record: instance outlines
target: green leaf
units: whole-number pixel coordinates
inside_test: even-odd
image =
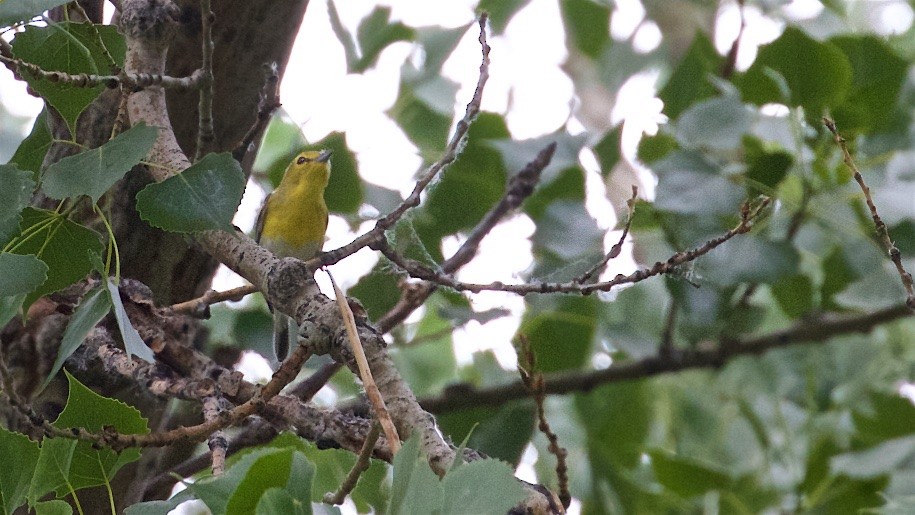
[[[660,131],[654,136],[644,136],[639,142],[637,150],[637,158],[644,163],[650,164],[665,157],[678,147],[676,138],[669,134]]]
[[[701,154],[691,151],[676,151],[669,154],[662,160],[654,164],[654,170],[659,176],[654,206],[658,210],[687,215],[696,215],[703,216],[736,214],[744,197],[743,188],[719,172],[718,167],[709,161]]]
[[[48,71],[56,71],[76,75],[83,73],[94,74],[112,74],[101,43],[110,52],[118,66],[122,66],[126,48],[124,40],[114,26],[64,22],[45,27],[29,26],[13,40],[12,47],[15,56]],[[104,85],[88,88],[80,88],[57,82],[36,78],[27,72],[24,77],[31,87],[50,103],[64,119],[70,128],[71,134],[75,132],[76,120],[85,108],[105,89]]]
[[[314,444],[286,431],[270,442],[269,446],[282,449],[291,449],[297,451],[293,456],[292,467],[286,489],[295,499],[307,500],[309,496],[312,501],[321,503],[325,493],[336,490],[352,468],[356,460],[354,453],[340,449],[320,449]],[[360,512],[368,512],[370,507],[374,507],[376,512],[381,512],[387,502],[387,496],[381,494],[387,473],[387,466],[376,460],[372,460],[370,467],[362,475],[350,497],[356,504]],[[309,472],[313,479],[306,484],[299,482],[297,478],[306,476]],[[314,471],[308,472],[304,467],[313,467]],[[302,456],[308,460],[298,460]]]
[[[740,81],[740,87],[745,100],[760,105],[771,102],[786,103],[792,106],[803,106],[811,116],[818,116],[824,107],[837,106],[849,92],[852,79],[852,67],[844,53],[834,44],[815,41],[798,28],[789,26],[779,38],[761,48],[755,61]],[[784,79],[790,91],[790,98],[784,98],[777,83],[766,70],[774,71]]]
[[[429,248],[429,235],[439,237],[473,227],[504,193],[506,177],[506,170],[501,153],[487,145],[488,141],[510,137],[505,121],[501,116],[489,113],[481,113],[471,125],[465,149],[458,158],[444,173],[440,181],[429,192],[424,211],[417,221],[417,229],[431,253],[438,248]]]
[[[743,135],[750,127],[751,117],[748,110],[736,95],[729,95],[696,102],[682,113],[675,124],[674,132],[680,144],[686,149],[700,149],[732,151],[740,146]]]
[[[61,199],[88,195],[95,204],[103,194],[146,156],[156,141],[158,134],[158,128],[147,126],[141,122],[97,148],[64,158],[50,165],[42,176],[41,188],[50,198]]]
[[[874,479],[892,472],[911,459],[915,452],[915,436],[908,436],[900,438],[888,440],[871,448],[860,451],[846,453],[835,456],[830,460],[830,471],[836,475],[844,475],[854,479]]]
[[[536,260],[536,267],[532,273],[534,277],[556,281],[570,280],[584,272],[603,256],[602,242],[604,233],[582,203],[575,201],[558,200],[549,204],[541,217],[535,219],[537,226],[531,239]]]
[[[258,501],[254,513],[258,515],[286,514],[293,515],[310,515],[312,511],[310,502],[306,503],[297,502],[290,494],[280,488],[274,487],[265,491]]]
[[[363,191],[355,155],[349,148],[344,133],[332,132],[323,139],[306,147],[306,149],[317,150],[327,149],[332,150],[331,167],[332,172],[324,196],[329,210],[333,212],[350,213],[356,213],[363,201]]]
[[[60,438],[47,438],[42,441],[33,477],[29,486],[28,499],[30,504],[34,504],[39,499],[49,492],[54,491],[60,498],[70,492],[69,482],[71,475],[71,469],[75,451],[78,444],[76,440]]]
[[[155,357],[153,352],[145,343],[131,323],[121,300],[118,287],[111,278],[106,278],[106,285],[107,296],[115,316],[128,358],[134,355],[150,363],[155,362]]]
[[[778,185],[787,174],[794,161],[793,155],[783,150],[768,150],[760,140],[752,137],[744,137],[744,157],[747,164],[746,177],[748,182],[747,189],[750,196],[760,194],[771,195]]]
[[[213,229],[234,230],[231,222],[244,191],[245,179],[240,166],[228,153],[207,155],[184,171],[161,182],[148,185],[137,194],[137,208],[141,217],[153,226],[169,231],[187,233]]]
[[[316,467],[303,452],[293,452],[291,461],[289,478],[286,485],[285,493],[289,494],[296,503],[307,507],[307,512],[310,513],[311,502],[311,498],[313,491],[313,483],[316,472]]]
[[[502,461],[490,459],[476,461],[462,465],[447,474],[442,481],[443,497],[442,514],[503,514],[508,512],[525,498],[526,494],[520,483],[514,476],[512,468]]]
[[[62,367],[65,361],[82,344],[91,329],[106,316],[112,306],[105,288],[101,284],[97,286],[84,295],[71,316],[63,335],[56,359],[49,374],[42,385],[42,390],[50,382]]]
[[[301,129],[281,108],[271,119],[266,130],[252,168],[254,173],[265,175],[274,188],[279,185],[286,169],[291,161],[307,144]]]
[[[31,177],[31,173],[19,169],[14,165],[0,165],[0,180],[4,184],[0,192],[0,245],[5,244],[15,234],[19,231],[22,210],[28,206],[35,184]]]
[[[876,391],[869,394],[870,407],[861,406],[852,413],[857,439],[866,445],[875,445],[884,441],[910,435],[915,424],[915,407],[909,399],[895,394],[890,394]]]
[[[238,486],[247,476],[250,469],[261,458],[276,455],[288,454],[292,452],[273,448],[260,448],[246,454],[228,468],[222,475],[207,477],[188,485],[188,489],[192,491],[196,497],[204,502],[213,514],[222,514],[226,513],[228,503]],[[285,475],[280,471],[274,471],[274,475],[282,475],[284,482],[288,479],[288,470]]]
[[[3,272],[0,276],[0,297],[11,297],[30,293],[46,281],[48,273],[48,266],[43,262],[33,255],[21,255],[2,252],[0,256],[0,268]]]
[[[788,276],[781,279],[772,286],[772,292],[776,300],[784,313],[792,318],[797,318],[810,311],[814,306],[813,293],[814,293],[812,281],[805,275],[798,274],[796,275]]]
[[[664,487],[683,497],[690,497],[700,495],[711,490],[722,490],[728,488],[731,483],[731,479],[727,474],[708,465],[686,458],[670,454],[664,451],[654,450],[649,453],[655,477]]]
[[[713,96],[717,90],[708,78],[718,73],[721,67],[723,59],[717,52],[712,43],[704,32],[698,31],[690,48],[657,96],[664,102],[663,112],[671,119],[677,119],[681,113],[698,101]]]
[[[607,131],[598,143],[594,145],[592,149],[599,163],[601,172],[601,176],[606,178],[613,170],[621,156],[621,147],[622,125],[618,125]]]
[[[22,305],[25,298],[25,294],[20,294],[22,295],[14,296],[0,297],[0,327],[5,327],[8,322],[19,313],[20,308]]]
[[[253,513],[256,509],[257,503],[263,493],[272,488],[284,488],[290,479],[290,470],[293,451],[273,453],[263,456],[256,460],[234,490],[226,506],[226,513]],[[303,478],[303,481],[310,481],[310,478]]]
[[[836,46],[847,56],[852,68],[852,78],[850,91],[844,102],[831,111],[833,118],[846,136],[848,131],[865,131],[885,125],[899,99],[899,94],[907,75],[908,63],[893,51],[883,40],[872,35],[843,35],[828,40]]]
[[[451,437],[452,441],[460,441],[469,436],[467,446],[481,452],[490,457],[502,460],[512,464],[518,464],[534,432],[536,425],[536,408],[530,400],[507,403],[497,408],[477,408],[445,413],[438,416],[438,421],[443,432]]]
[[[214,513],[255,513],[258,502],[264,493],[274,488],[282,489],[293,498],[294,504],[307,504],[301,497],[303,492],[310,492],[314,468],[301,453],[293,448],[271,448],[256,449],[244,455],[229,467],[224,474],[199,480],[188,487]],[[302,475],[293,477],[292,470]]]
[[[348,73],[362,73],[369,68],[374,66],[382,50],[393,43],[400,41],[409,41],[413,39],[415,33],[413,29],[400,22],[390,23],[391,8],[384,6],[377,6],[370,14],[362,20],[357,30],[357,39],[361,53],[360,58],[354,63],[348,63]]]
[[[37,502],[33,507],[36,515],[70,515],[74,512],[72,506],[65,501],[61,500],[52,500],[48,501]]]
[[[441,69],[445,62],[451,55],[470,27],[477,24],[471,23],[460,25],[452,29],[448,29],[438,26],[416,28],[416,43],[422,46],[424,57],[421,72],[423,78],[429,78],[441,74]],[[508,0],[505,4],[520,0]]]
[[[609,28],[610,18],[610,10],[607,6],[592,0],[560,0],[560,7],[562,18],[567,36],[578,50],[592,58],[597,58],[611,41]]]
[[[596,328],[597,299],[591,297],[560,296],[551,298],[539,297],[528,300],[529,306],[518,332],[527,336],[531,349],[536,355],[539,371],[546,372],[580,368],[588,361],[593,345],[593,339]],[[555,343],[562,342],[562,346]]]
[[[737,235],[721,247],[719,252],[711,252],[698,260],[697,269],[702,270],[701,275],[709,282],[723,286],[746,282],[773,283],[781,278],[795,273],[800,259],[797,249],[785,242],[773,242],[752,234]]]
[[[399,281],[398,275],[394,273],[381,260],[368,275],[364,276],[352,287],[347,291],[347,295],[359,299],[366,310],[370,319],[376,320],[393,308],[400,296]]]
[[[167,515],[174,512],[177,506],[188,500],[194,499],[189,490],[183,490],[166,501],[152,501],[137,503],[124,509],[124,515]]]
[[[13,156],[10,160],[10,164],[16,164],[20,169],[32,172],[31,177],[33,181],[37,181],[39,177],[39,173],[45,157],[52,143],[52,138],[48,128],[47,115],[47,109],[43,109],[36,118],[30,133],[20,144]]]
[[[435,295],[424,303],[426,313],[417,325],[417,337],[433,334],[442,334],[442,336],[418,345],[402,346],[391,354],[399,370],[417,395],[438,391],[447,384],[452,381],[457,369],[450,331],[451,324],[440,317],[439,310],[444,304],[442,297]]]
[[[401,71],[401,79],[396,100],[386,113],[392,119],[397,123],[407,137],[419,150],[424,160],[430,162],[440,157],[445,148],[450,130],[453,113],[450,109],[446,111],[439,107],[448,96],[453,100],[457,90],[456,84],[440,76],[413,78],[417,73],[408,63]]]
[[[58,428],[84,428],[92,432],[101,432],[107,427],[112,427],[121,434],[149,434],[147,421],[138,410],[120,401],[101,396],[86,387],[65,370],[69,385],[69,394],[66,406],[54,423]],[[140,458],[140,449],[129,448],[118,453],[106,448],[94,448],[90,442],[78,441],[73,454],[68,479],[73,489],[77,489],[108,484],[121,467]],[[65,495],[68,491],[57,489],[58,496]]]
[[[24,308],[25,310],[39,297],[59,290],[85,277],[92,269],[89,253],[101,254],[104,249],[97,233],[87,228],[66,219],[62,216],[50,211],[27,208],[22,213],[21,232],[10,252],[24,255],[33,254],[48,266],[48,279],[26,297]]]
[[[12,513],[19,507],[26,502],[28,492],[39,457],[40,452],[38,443],[31,441],[27,436],[0,428],[0,456],[3,456],[4,466],[0,468],[0,504],[4,513]]]
[[[6,0],[0,3],[0,27],[4,27],[15,24],[22,21],[27,21],[55,7],[68,3],[68,0]]]
[[[489,19],[492,30],[495,35],[501,35],[505,30],[509,22],[514,15],[529,4],[530,0],[480,0],[476,10],[477,13],[486,12],[489,14]]]
[[[395,456],[393,462],[393,480],[391,490],[390,502],[387,513],[391,515],[398,515],[412,513],[435,513],[442,509],[443,488],[439,479],[432,471],[426,459],[420,455],[420,438],[416,435],[412,435],[404,444],[400,451]]]
[[[588,455],[596,474],[609,473],[611,468],[630,468],[636,465],[643,455],[643,446],[649,435],[653,419],[653,414],[657,400],[652,381],[640,381],[611,384],[600,387],[591,392],[574,396],[576,412],[588,437]]]

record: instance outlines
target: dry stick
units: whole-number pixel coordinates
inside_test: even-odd
[[[211,454],[211,469],[214,476],[221,475],[225,469],[225,463],[228,447],[228,443],[225,434],[221,429],[212,433],[208,438],[208,444]],[[218,419],[220,411],[220,399],[215,396],[208,396],[203,401],[203,412],[204,420],[211,421]]]
[[[668,309],[664,328],[662,332],[658,351],[659,355],[665,356],[670,355],[674,347],[674,334],[678,313],[678,306],[677,299],[671,296],[671,303]]]
[[[333,376],[338,371],[344,366],[343,363],[333,362],[323,366],[311,375],[294,386],[288,393],[293,396],[305,402],[310,401]]]
[[[379,219],[372,230],[358,237],[343,247],[326,252],[309,262],[314,269],[336,263],[367,246],[371,246],[381,238],[386,230],[390,228],[409,210],[419,205],[422,192],[440,172],[453,163],[458,157],[470,125],[480,111],[483,91],[489,76],[489,59],[490,47],[487,42],[485,29],[488,16],[484,11],[479,18],[480,34],[478,40],[481,46],[483,58],[479,70],[479,77],[473,97],[466,107],[464,117],[457,123],[454,134],[446,147],[444,155],[421,174],[409,196],[396,208],[387,215]],[[320,265],[315,264],[320,260]]]
[[[376,421],[372,426],[359,453],[357,460],[336,492],[329,492],[324,495],[323,502],[329,504],[338,505],[343,503],[347,495],[349,495],[355,487],[361,474],[368,469],[371,463],[370,459],[372,455],[375,445],[380,435],[380,424]]]
[[[128,447],[163,447],[182,441],[190,441],[197,442],[205,440],[211,434],[236,424],[259,411],[287,385],[294,379],[301,367],[311,354],[310,349],[301,343],[294,350],[290,356],[282,363],[269,382],[258,390],[250,399],[230,410],[221,412],[213,418],[195,426],[179,427],[171,430],[143,435],[122,434],[112,431],[105,431],[98,433],[91,432],[81,428],[59,429],[43,419],[33,421],[34,425],[43,430],[46,436],[59,437],[89,441],[99,446],[108,447],[117,452]]]
[[[915,288],[912,275],[904,269],[901,259],[901,253],[890,238],[887,227],[878,214],[877,209],[873,201],[869,188],[865,183],[862,175],[853,160],[847,146],[846,140],[839,134],[835,122],[829,118],[823,116],[823,122],[832,134],[843,154],[843,161],[853,173],[855,179],[864,194],[867,205],[869,209],[878,234],[884,247],[887,251],[899,274],[907,295],[906,304],[910,309],[915,310]]]
[[[518,367],[522,382],[534,398],[537,409],[538,421],[538,428],[548,440],[548,451],[557,458],[556,472],[559,492],[558,496],[564,508],[568,508],[571,501],[571,495],[569,489],[568,469],[566,459],[569,452],[560,445],[558,437],[551,428],[546,418],[544,406],[545,398],[545,383],[542,373],[536,371],[536,356],[524,334],[519,334],[519,358],[523,358],[526,367]]]
[[[252,285],[246,285],[221,292],[210,290],[200,297],[183,302],[175,304],[164,309],[164,314],[188,314],[196,318],[205,318],[207,308],[211,305],[227,301],[238,301],[248,295],[259,291]]]
[[[75,75],[59,71],[47,71],[40,67],[17,58],[7,56],[0,53],[0,60],[20,73],[25,72],[31,74],[37,78],[74,87],[89,88],[103,85],[109,88],[114,88],[122,85],[132,90],[141,89],[151,86],[158,86],[168,89],[185,90],[197,88],[203,75],[199,69],[186,77],[173,77],[160,74],[134,73],[122,73],[115,75],[102,75],[81,73]]]
[[[466,264],[475,256],[481,242],[506,215],[519,207],[533,192],[544,170],[550,163],[556,148],[555,142],[548,145],[529,163],[520,171],[511,178],[502,199],[484,216],[457,251],[442,263],[441,268],[444,273],[453,273]],[[437,285],[431,281],[422,284],[409,286],[403,292],[397,304],[375,324],[381,332],[387,332],[400,323],[424,302],[436,289]]]
[[[192,476],[211,465],[212,461],[210,456],[206,452],[186,460],[167,471],[152,478],[144,491],[154,491],[177,482],[175,475],[183,478]],[[250,427],[246,426],[242,433],[232,439],[227,445],[226,457],[229,457],[243,449],[264,444],[276,437],[278,433],[272,425],[262,419],[255,419],[256,423]]]
[[[738,6],[738,11],[740,18],[740,23],[738,32],[729,50],[722,68],[721,73],[722,78],[729,79],[732,75],[736,68],[738,54],[741,43],[746,27],[745,5],[745,0],[737,0]]]
[[[212,34],[212,26],[215,16],[211,9],[211,0],[200,0],[201,18],[202,62],[201,66],[202,74],[200,85],[198,137],[195,151],[194,162],[198,161],[207,151],[215,138],[214,133],[212,108],[214,79],[213,68],[213,58],[214,44]]]
[[[344,295],[337,285],[331,273],[326,271],[334,289],[336,302],[342,316],[350,345],[354,355],[366,394],[371,403],[377,418],[383,429],[392,454],[396,454],[400,449],[400,439],[395,426],[386,407],[385,402],[375,382],[363,348],[357,332],[354,316]]]
[[[612,246],[610,250],[601,261],[596,264],[590,269],[575,280],[579,283],[584,283],[592,278],[596,274],[602,271],[609,261],[615,258],[621,253],[622,247],[629,232],[634,214],[635,204],[638,193],[638,186],[632,185],[632,197],[627,201],[628,213],[628,217],[621,235],[617,243]]]
[[[675,254],[664,262],[658,262],[650,268],[645,268],[628,275],[619,274],[612,280],[582,285],[576,281],[561,283],[543,282],[539,283],[505,284],[499,281],[487,284],[468,283],[459,281],[452,276],[432,269],[417,261],[402,257],[385,244],[379,244],[378,249],[390,260],[413,277],[436,283],[456,290],[477,293],[483,291],[502,291],[525,295],[532,293],[575,293],[587,295],[597,291],[608,291],[619,285],[638,283],[650,277],[675,272],[678,267],[708,253],[737,235],[749,232],[752,227],[752,223],[770,203],[770,199],[766,198],[752,211],[747,203],[743,205],[741,215],[741,222],[722,236],[706,242],[702,246]]]
[[[587,392],[605,384],[646,378],[668,373],[701,368],[719,368],[735,357],[745,355],[760,355],[772,349],[803,343],[824,342],[835,336],[853,333],[866,333],[879,325],[911,316],[908,306],[900,305],[861,315],[805,321],[790,328],[746,339],[729,341],[727,345],[720,345],[709,348],[675,350],[668,356],[654,356],[584,373],[551,373],[544,376],[546,394],[558,395],[576,392]],[[502,405],[509,401],[528,397],[529,393],[521,381],[484,389],[479,389],[469,384],[458,384],[447,388],[441,395],[420,399],[420,404],[431,413],[441,413],[470,408]]]
[[[257,117],[255,123],[251,126],[239,145],[232,152],[234,159],[243,164],[242,168],[246,175],[249,175],[254,156],[250,157],[250,164],[244,161],[250,150],[260,138],[266,129],[273,114],[281,105],[278,88],[279,80],[278,64],[274,62],[264,66],[265,70],[265,82],[260,94]]]

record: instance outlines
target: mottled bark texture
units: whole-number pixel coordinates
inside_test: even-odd
[[[276,62],[281,78],[309,0],[255,0],[240,2],[217,0],[213,2],[214,19],[214,106],[215,132],[214,151],[232,151],[256,120],[259,94],[264,82],[264,65]],[[151,289],[151,297],[159,306],[194,298],[208,289],[218,263],[189,238],[152,228],[140,219],[135,208],[135,194],[152,180],[147,170],[140,166],[132,171],[100,202],[110,213],[121,256],[122,276],[140,281]],[[66,387],[56,381],[37,398],[30,398],[36,386],[43,380],[53,363],[65,323],[86,284],[35,303],[24,326],[15,322],[4,328],[2,339],[4,355],[17,386],[39,414],[53,420],[66,401]],[[166,449],[148,449],[139,467],[132,465],[120,473],[113,487],[119,513],[125,506],[140,500],[168,495],[168,490],[148,491],[136,485],[158,475],[189,454],[192,446],[176,446]],[[200,6],[192,0],[178,0],[175,7],[178,28],[172,40],[165,73],[176,76],[188,76],[201,65]],[[161,425],[190,423],[179,414],[163,420],[160,415],[167,411],[163,400],[152,398],[148,392],[113,384],[105,379],[103,370],[83,369],[77,376],[107,396],[120,398],[144,411],[153,429],[164,429]],[[75,140],[91,149],[100,146],[110,137],[121,100],[120,90],[106,90],[79,118]],[[193,156],[198,124],[197,92],[189,90],[169,96],[169,113],[182,149]],[[107,492],[80,492],[82,507],[88,513],[108,512]],[[0,416],[8,427],[30,433],[30,426],[8,406],[0,406]],[[101,22],[103,0],[80,0],[80,5],[91,20]],[[45,166],[74,153],[73,145],[54,145],[46,155]],[[49,122],[51,133],[62,139],[71,138],[65,123],[52,110]],[[71,5],[65,14],[62,7],[51,12],[51,19],[81,21],[82,13]],[[195,321],[188,321],[182,344],[191,345],[200,333]],[[86,208],[75,216],[104,234],[92,211]],[[52,208],[57,204],[39,196],[32,201],[37,206]],[[107,337],[118,332],[96,329],[96,337]],[[160,4],[169,0],[148,0]]]

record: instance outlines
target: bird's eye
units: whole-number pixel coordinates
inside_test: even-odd
[[[307,157],[301,156],[296,161],[298,165],[301,165],[308,161]]]

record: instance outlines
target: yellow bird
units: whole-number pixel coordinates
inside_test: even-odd
[[[256,222],[256,240],[279,257],[292,257],[307,261],[322,250],[328,221],[328,211],[324,198],[324,192],[329,180],[331,150],[305,151],[298,154],[288,166],[280,184],[265,200]],[[297,343],[298,328],[293,319],[273,309],[274,325],[273,344],[277,359],[281,361],[287,357],[290,347]]]

